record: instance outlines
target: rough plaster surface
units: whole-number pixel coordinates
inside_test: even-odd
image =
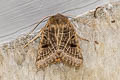
[[[35,34],[33,35],[29,35],[27,38],[25,35],[20,37],[17,39],[9,43],[3,44],[0,48],[0,80],[119,80],[120,78],[120,51],[120,24],[120,2],[116,2],[118,3],[113,3],[103,6],[96,11],[96,14],[97,18],[94,17],[94,11],[92,11],[82,16],[76,18],[72,20],[76,25],[77,32],[78,32],[80,36],[89,40],[89,42],[83,41],[81,39],[80,43],[82,51],[84,61],[80,68],[81,69],[75,69],[65,65],[61,64],[55,64],[45,68],[45,70],[43,70],[37,71],[36,67],[35,66],[35,61],[39,42],[39,38],[28,46],[27,48],[23,48],[23,47],[27,42],[33,38]]]

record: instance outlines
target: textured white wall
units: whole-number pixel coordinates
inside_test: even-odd
[[[80,41],[80,46],[82,50],[83,59],[83,63],[80,68],[81,69],[75,70],[75,69],[65,65],[61,64],[57,64],[46,67],[45,70],[41,70],[37,72],[36,66],[35,65],[36,57],[38,49],[39,42],[39,38],[32,43],[27,47],[26,48],[22,47],[34,36],[29,35],[28,37],[24,36],[20,37],[15,40],[5,44],[4,45],[0,47],[0,80],[120,80],[120,2],[116,2],[116,3],[109,4],[102,7],[98,9],[96,14],[97,18],[94,17],[94,11],[81,16],[74,19],[73,22],[76,22],[77,28],[78,26],[77,32],[78,30],[80,36],[89,40],[89,42],[81,40]],[[96,41],[97,43],[94,42]]]
[[[89,10],[96,8],[96,6],[98,6],[106,3],[110,1],[108,0],[56,0],[58,1],[54,0],[0,0],[0,43],[5,43],[3,42],[9,41],[14,39],[23,33],[25,33],[30,30],[30,29],[34,27],[29,25],[33,24],[41,19],[46,16],[51,15],[58,13],[61,13],[65,11],[69,11],[63,14],[76,16],[81,14]],[[39,28],[44,26],[42,25],[42,23]],[[80,9],[75,9],[75,8],[79,8]],[[73,9],[75,10],[72,10]]]

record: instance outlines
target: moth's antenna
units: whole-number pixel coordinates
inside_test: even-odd
[[[67,15],[68,18],[73,19],[74,19],[74,17],[68,16]]]
[[[35,30],[39,24],[45,20],[47,18],[51,16],[48,16],[39,21],[37,25],[27,34],[27,36]],[[31,40],[26,44],[25,44],[24,48],[27,46],[36,39],[38,38],[41,32],[41,29],[40,32]],[[43,29],[43,28],[42,27],[42,29]]]
[[[38,26],[39,24],[45,20],[45,19],[51,17],[49,16],[46,17],[39,21],[35,27],[27,34],[27,36],[33,32]]]
[[[64,15],[68,18],[73,19],[77,16],[72,15],[68,14],[70,15]]]

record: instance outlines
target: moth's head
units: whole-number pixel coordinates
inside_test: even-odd
[[[51,16],[49,20],[50,24],[65,24],[69,22],[67,21],[69,21],[67,17],[58,13],[59,14],[57,14],[53,16]]]

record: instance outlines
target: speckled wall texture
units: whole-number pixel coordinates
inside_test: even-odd
[[[80,46],[82,50],[83,59],[84,59],[83,63],[80,68],[81,69],[75,69],[71,67],[62,64],[54,64],[48,67],[47,67],[43,70],[37,71],[35,64],[36,54],[37,56],[37,51],[39,43],[39,38],[28,46],[29,47],[24,48],[23,46],[30,40],[35,36],[33,35],[29,35],[28,37],[24,36],[20,37],[12,42],[1,45],[0,50],[0,80],[120,80],[120,33],[120,2],[118,2],[114,3],[108,4],[97,9],[95,14],[94,11],[92,11],[82,16],[78,17],[71,21],[76,24],[77,33],[78,32],[80,36],[89,40],[89,42],[83,41],[85,40],[80,40]]]

